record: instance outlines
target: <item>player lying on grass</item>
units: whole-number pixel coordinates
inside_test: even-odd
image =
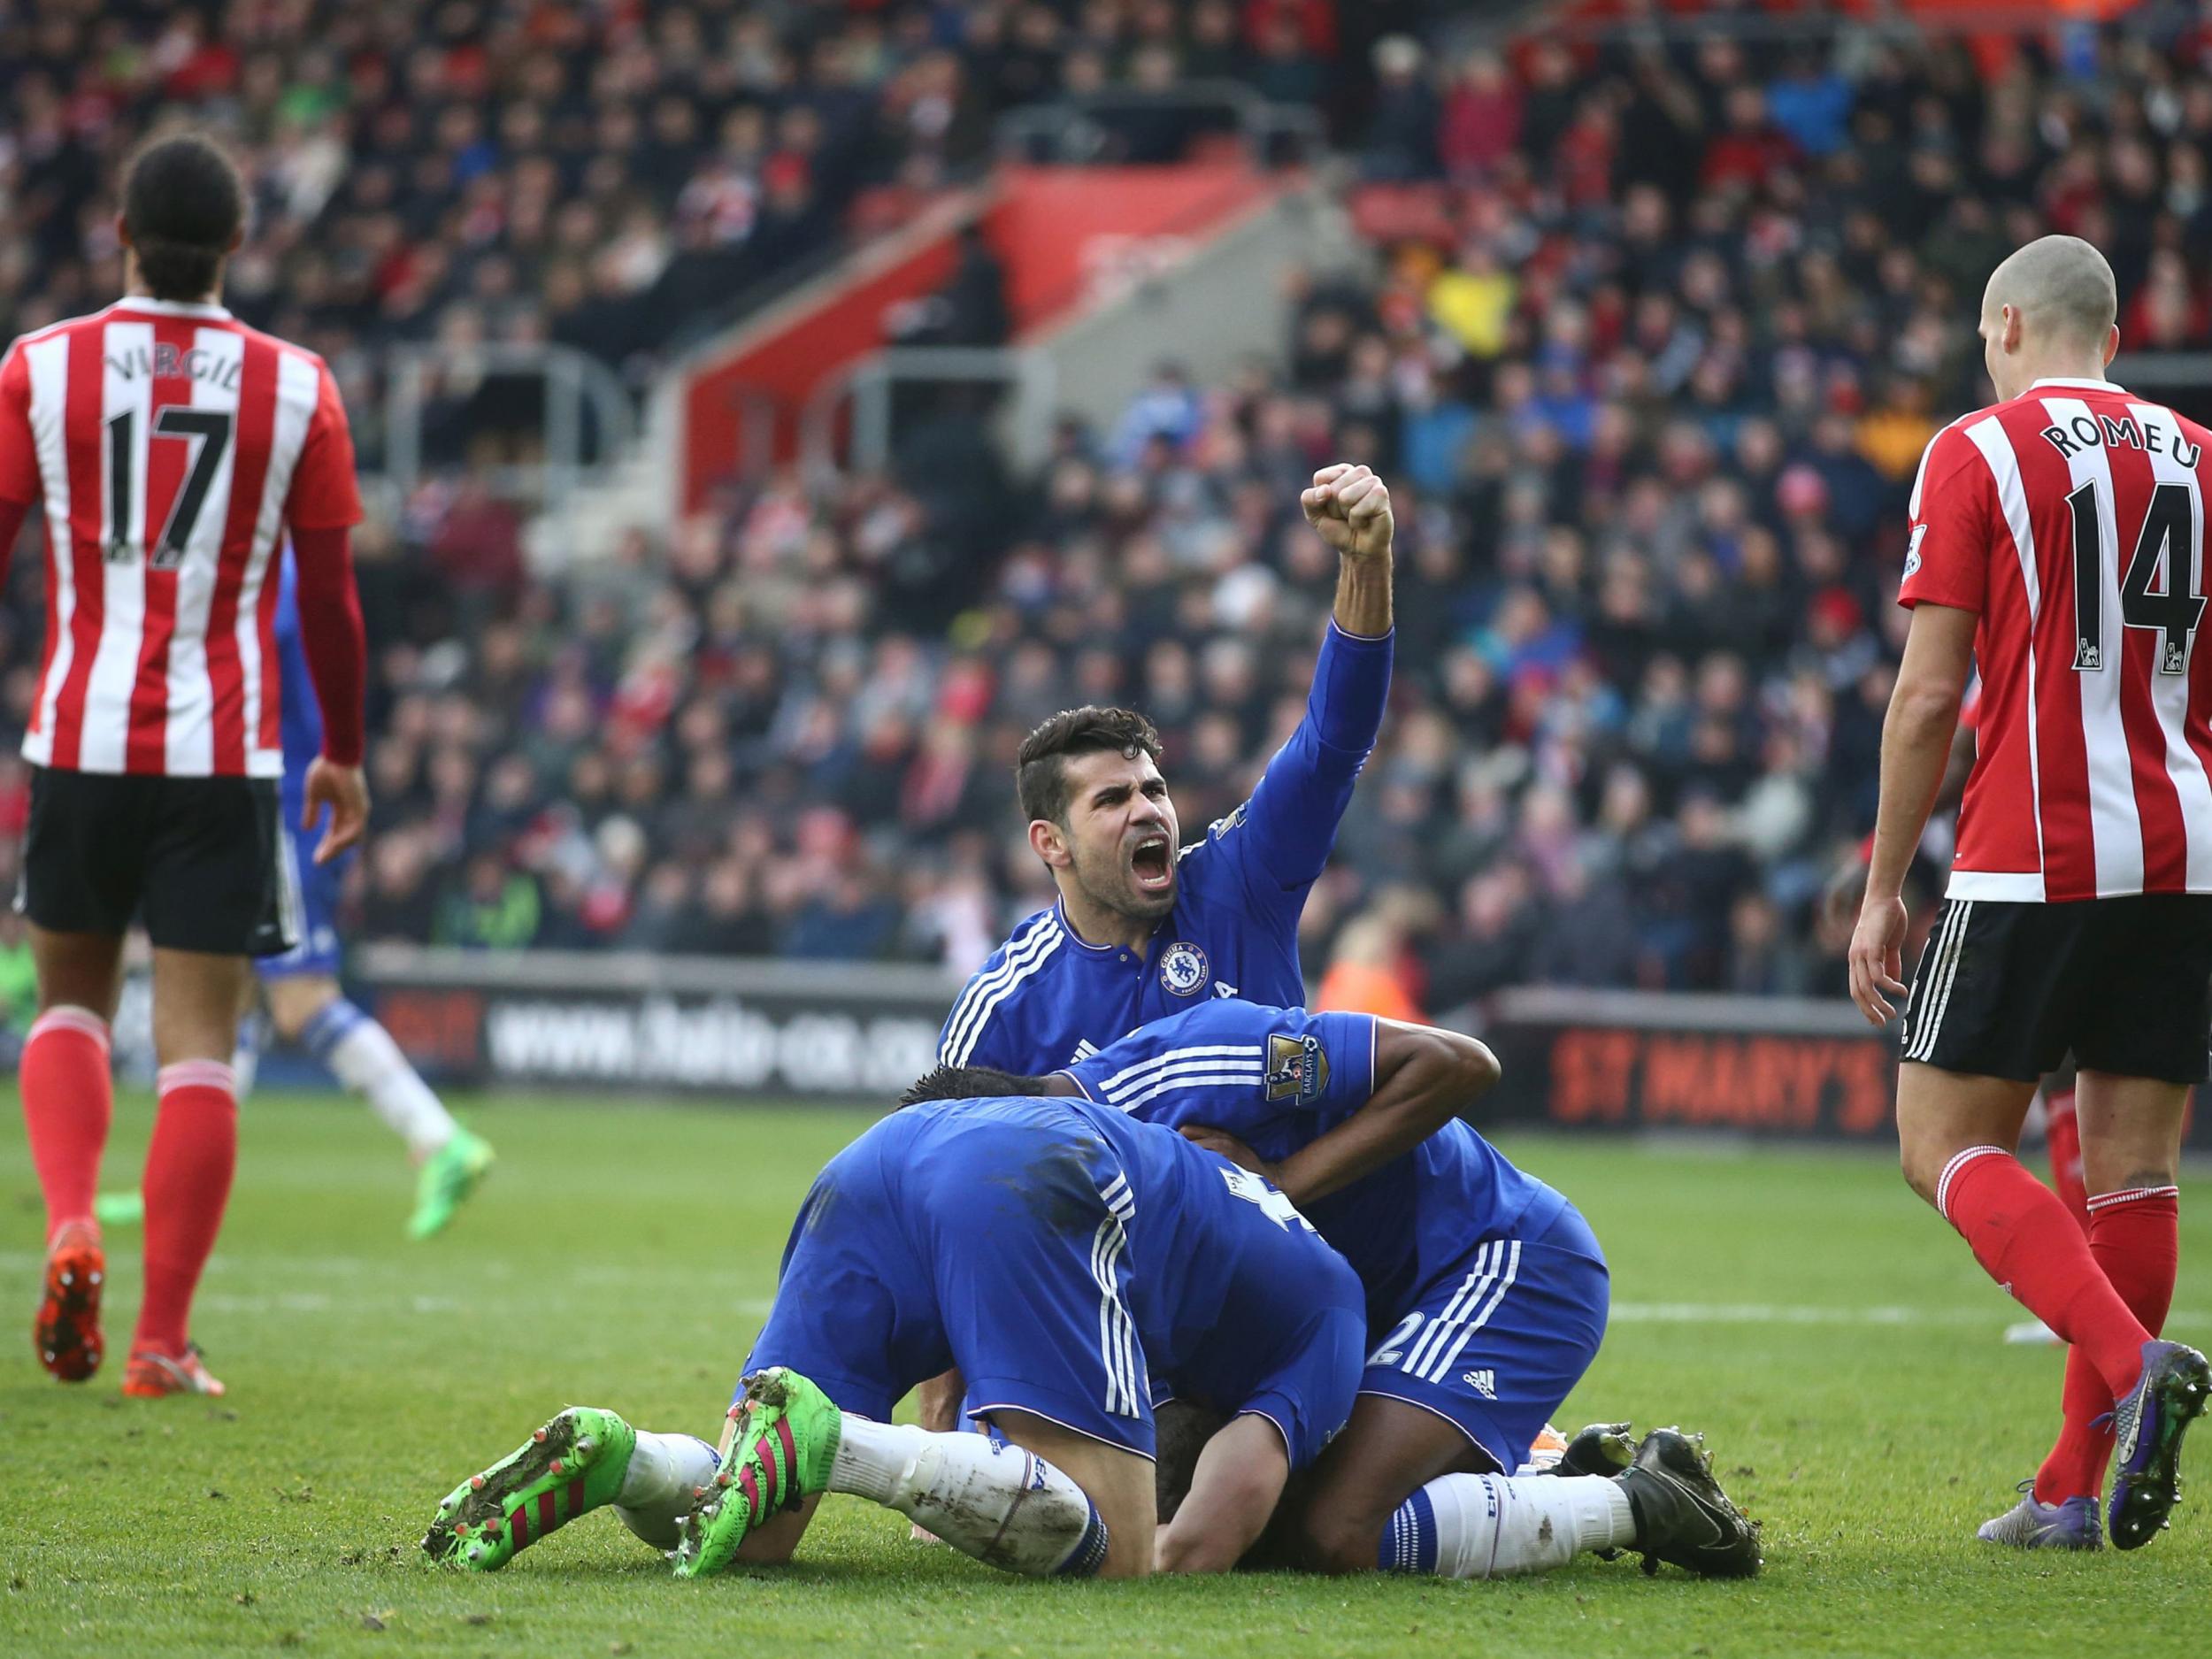
[[[849,1492],[900,1511],[979,1560],[1020,1573],[1124,1577],[1231,1568],[1259,1536],[1293,1469],[1309,1464],[1351,1411],[1365,1326],[1358,1280],[1279,1193],[1253,1174],[1166,1130],[1077,1098],[933,1101],[887,1117],[828,1164],[803,1203],[787,1247],[775,1303],[751,1354],[718,1453],[691,1438],[637,1432],[611,1410],[565,1410],[515,1453],[449,1494],[423,1543],[433,1557],[488,1571],[575,1516],[611,1503],[649,1542],[676,1546],[679,1576],[700,1577],[732,1561],[780,1562],[793,1554],[824,1492]],[[1154,1386],[1204,1401],[1231,1418],[1199,1458],[1189,1496],[1171,1525],[1156,1528]],[[892,1408],[911,1387],[957,1363],[987,1435],[892,1425]]]
[[[1595,1236],[1563,1195],[1516,1168],[1456,1116],[1494,1084],[1499,1069],[1486,1047],[1461,1034],[1356,1014],[1312,1014],[1220,998],[1143,1027],[1050,1078],[1019,1078],[977,1068],[936,1071],[908,1096],[1071,1094],[1179,1131],[1268,1178],[1349,1261],[1363,1283],[1372,1348],[1348,1425],[1294,1488],[1265,1552],[1272,1560],[1324,1572],[1386,1568],[1463,1578],[1499,1577],[1563,1566],[1580,1551],[1628,1548],[1709,1575],[1750,1575],[1760,1567],[1757,1530],[1726,1500],[1690,1438],[1665,1430],[1647,1438],[1633,1468],[1619,1480],[1512,1476],[1596,1354],[1607,1318],[1609,1273]]]

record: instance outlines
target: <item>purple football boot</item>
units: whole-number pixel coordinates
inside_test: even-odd
[[[2033,1479],[2020,1483],[2021,1501],[2011,1509],[1982,1524],[1976,1535],[1982,1540],[2025,1549],[2098,1550],[2103,1547],[2103,1535],[2096,1498],[2078,1495],[2055,1505],[2040,1502],[2033,1494]]]
[[[2153,1340],[2142,1346],[2143,1371],[2134,1388],[2116,1405],[2113,1425],[2117,1445],[2106,1525],[2114,1546],[2123,1550],[2139,1548],[2167,1525],[2169,1513],[2179,1500],[2178,1450],[2189,1424],[2204,1411],[2212,1389],[2212,1366],[2202,1353],[2181,1343]]]

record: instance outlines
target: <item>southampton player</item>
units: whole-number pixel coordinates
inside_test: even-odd
[[[422,1240],[439,1233],[488,1171],[494,1157],[489,1144],[457,1124],[380,1024],[343,995],[338,979],[341,955],[334,915],[346,859],[317,862],[290,829],[304,810],[305,777],[323,747],[323,723],[302,648],[294,562],[288,555],[282,565],[273,634],[281,664],[280,726],[284,768],[280,820],[283,896],[294,908],[297,941],[290,950],[256,964],[274,1032],[286,1041],[300,1042],[347,1087],[365,1097],[380,1119],[403,1138],[419,1170],[416,1204],[407,1230]],[[255,1052],[248,1025],[234,1059],[240,1098],[250,1092]]]
[[[639,1433],[610,1411],[571,1408],[511,1455],[449,1494],[423,1544],[431,1555],[488,1571],[577,1514],[611,1504],[649,1541],[676,1545],[680,1576],[791,1556],[823,1492],[849,1492],[896,1509],[978,1559],[1021,1574],[1133,1577],[1160,1571],[1227,1571],[1261,1533],[1293,1470],[1310,1464],[1351,1410],[1364,1335],[1362,1291],[1352,1271],[1279,1193],[1256,1176],[1166,1130],[1079,1099],[998,1098],[916,1103],[879,1121],[826,1167],[803,1203],[786,1248],[775,1303],[749,1358],[719,1455],[688,1437]],[[1156,1387],[1202,1400],[1231,1419],[1200,1457],[1189,1494],[1174,1521],[1156,1532],[1152,1406]],[[897,1401],[950,1363],[968,1376],[985,1433],[937,1432],[889,1422]]]
[[[1319,1014],[1219,999],[1148,1025],[1050,1078],[1014,1078],[980,1069],[940,1071],[916,1094],[1070,1094],[1173,1128],[1266,1176],[1349,1261],[1364,1285],[1371,1352],[1348,1425],[1296,1488],[1269,1552],[1310,1571],[1414,1570],[1461,1578],[1501,1577],[1563,1566],[1581,1550],[1633,1549],[1710,1575],[1740,1576],[1759,1569],[1758,1533],[1728,1503],[1692,1440],[1669,1429],[1647,1437],[1631,1467],[1614,1479],[1516,1477],[1537,1436],[1595,1357],[1609,1302],[1607,1265],[1588,1225],[1562,1194],[1516,1168],[1457,1117],[1495,1081],[1497,1064],[1484,1046],[1461,1034],[1349,1013]]]
[[[20,895],[37,968],[40,1005],[19,1066],[28,1139],[47,1211],[49,1261],[34,1337],[42,1364],[64,1381],[89,1378],[103,1357],[98,1302],[105,1269],[93,1206],[111,1108],[108,1042],[125,933],[135,917],[151,941],[159,1102],[145,1173],[144,1294],[124,1385],[126,1394],[221,1393],[189,1340],[190,1302],[221,1223],[236,1158],[236,1104],[229,1059],[251,958],[290,947],[279,879],[279,662],[269,634],[276,593],[270,565],[288,528],[297,550],[305,652],[328,729],[303,783],[305,814],[328,821],[314,856],[327,862],[359,839],[368,810],[361,763],[365,649],[348,536],[360,515],[348,426],[333,378],[314,355],[238,324],[219,303],[225,259],[242,242],[247,198],[236,169],[207,141],[181,135],[153,142],[130,165],[120,219],[127,296],[107,310],[19,338],[0,363],[0,551],[12,547],[29,503],[43,499],[48,535],[46,648],[23,753],[35,767]]]
[[[2052,236],[2027,245],[1997,267],[1984,297],[1979,329],[2000,403],[1953,422],[1929,444],[1915,488],[1901,600],[1914,613],[1885,729],[1876,841],[1849,958],[1854,997],[1871,1022],[1886,1022],[1901,994],[1901,882],[1934,797],[1970,664],[1984,683],[1977,742],[1945,903],[1906,1002],[1897,1112],[1905,1176],[1966,1239],[1984,1269],[2070,1343],[2061,1436],[2018,1506],[1981,1529],[1986,1540],[2028,1547],[2098,1548],[2098,1495],[2117,1448],[2106,1526],[2120,1548],[2148,1542],[2177,1500],[2179,1442],[2212,1387],[2212,1369],[2193,1348],[2157,1340],[2176,1282],[2178,1144],[2189,1087],[2205,1080],[2212,992],[2212,667],[2194,649],[2205,605],[2205,430],[2102,377],[2117,345],[2114,279],[2101,254],[2077,238]],[[2071,1050],[2078,1063],[2077,1108],[2090,1213],[2088,1233],[2012,1154],[2036,1082]]]

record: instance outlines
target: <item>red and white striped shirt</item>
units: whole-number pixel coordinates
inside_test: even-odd
[[[282,773],[273,563],[284,531],[342,530],[361,519],[349,430],[333,378],[317,356],[240,324],[219,305],[133,299],[18,339],[0,363],[0,504],[44,499],[48,549],[45,659],[22,752],[37,765],[90,772],[277,777]]]
[[[1900,603],[1948,605],[1978,613],[1975,653],[1982,684],[1977,757],[1962,805],[1949,895],[1966,900],[2057,902],[2139,894],[2212,891],[2212,662],[2195,649],[2206,608],[2204,459],[2212,432],[2103,380],[2039,380],[2021,397],[1964,417],[1937,434],[1925,451],[1911,499],[1912,526]]]

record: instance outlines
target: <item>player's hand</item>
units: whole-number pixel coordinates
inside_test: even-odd
[[[1863,908],[1847,951],[1852,998],[1872,1025],[1883,1026],[1896,1011],[1887,997],[1903,998],[1909,989],[1901,980],[1901,949],[1907,929],[1907,910],[1901,897],[1878,898],[1870,895]]]
[[[1369,467],[1340,462],[1315,472],[1312,487],[1302,493],[1301,505],[1308,520],[1340,555],[1353,557],[1387,557],[1391,551],[1394,524],[1387,487]]]
[[[1249,1171],[1275,1182],[1275,1169],[1242,1141],[1223,1130],[1209,1125],[1184,1125],[1179,1132],[1185,1138]]]
[[[300,829],[303,833],[313,833],[328,808],[328,823],[313,854],[314,863],[323,865],[359,843],[365,833],[369,810],[369,797],[364,771],[360,766],[341,766],[319,757],[311,763],[306,774]]]

